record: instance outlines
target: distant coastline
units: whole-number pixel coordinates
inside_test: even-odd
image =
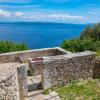
[[[4,22],[5,21],[1,22],[0,23],[1,24],[14,23],[15,24],[20,23],[24,24],[22,23],[28,23],[26,24],[31,23],[35,23],[48,24],[48,23],[51,24],[64,24],[77,25],[95,25],[97,23],[73,23],[61,22],[51,22],[47,21],[49,22],[45,21],[41,22],[43,21],[32,21],[34,22],[30,21],[31,22],[27,21],[12,21],[8,22],[10,21]]]

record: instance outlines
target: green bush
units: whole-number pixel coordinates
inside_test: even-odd
[[[23,42],[21,43],[14,43],[10,41],[0,41],[0,53],[4,53],[8,52],[19,51],[27,50],[28,48]]]
[[[84,51],[89,50],[95,51],[97,48],[97,47],[94,41],[92,40],[94,39],[89,38],[88,39],[80,40],[81,39],[76,39],[68,40],[64,41],[61,47],[72,52],[80,52]],[[100,45],[99,46],[100,42],[98,42],[99,47]]]

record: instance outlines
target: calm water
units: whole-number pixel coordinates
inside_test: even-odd
[[[10,40],[16,42],[22,42],[22,41],[26,43],[30,48],[34,49],[47,47],[51,47],[60,46],[63,41],[67,39],[78,37],[83,30],[86,26],[87,25],[80,25],[70,24],[66,24],[50,23],[43,23],[39,22],[31,23],[33,22],[29,23],[30,22],[26,23],[0,23],[0,40]]]

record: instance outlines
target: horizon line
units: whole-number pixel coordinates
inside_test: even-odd
[[[64,24],[80,24],[78,25],[83,24],[85,25],[86,24],[97,24],[95,23],[74,23],[64,22],[60,22],[48,21],[0,21],[0,23],[51,23]],[[99,23],[98,21],[97,23]]]

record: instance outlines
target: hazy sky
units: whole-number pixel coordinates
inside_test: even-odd
[[[93,23],[100,22],[100,0],[0,0],[0,21],[46,21],[59,22],[76,23]]]

